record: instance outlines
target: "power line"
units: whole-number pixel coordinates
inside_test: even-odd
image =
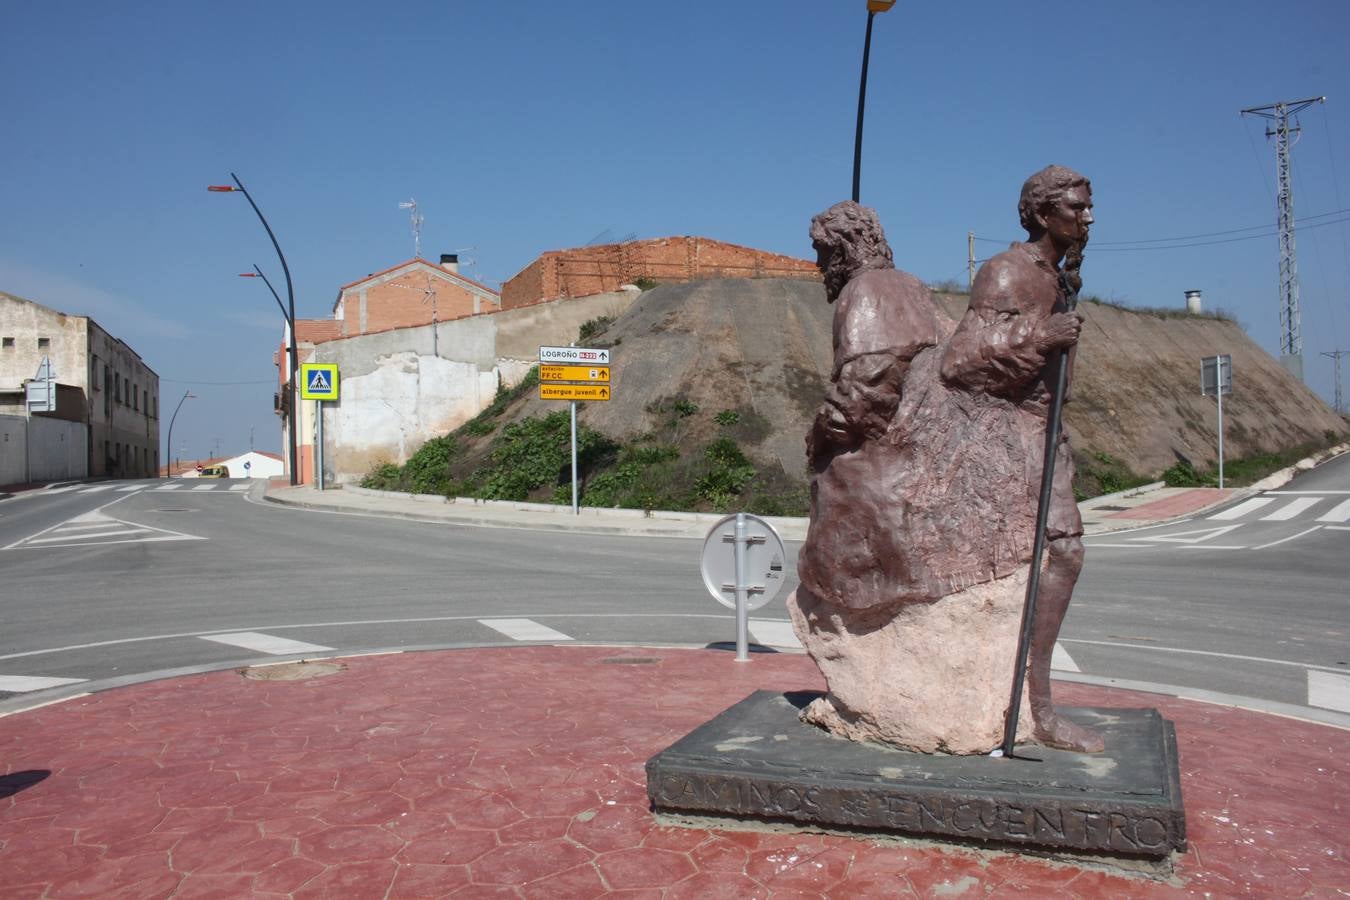
[[[1171,244],[1162,246],[1112,246],[1116,245],[1149,243],[1144,241],[1089,243],[1088,250],[1095,252],[1133,252],[1167,250],[1191,247],[1208,246],[1267,238],[1279,234],[1274,225],[1267,225],[1265,232],[1233,238],[1218,240]],[[1350,222],[1350,215],[1339,219],[1300,226],[1298,230],[1311,230],[1322,227]],[[977,237],[973,240],[983,242],[1004,244],[1013,243],[1012,241]],[[1338,213],[1350,212],[1350,210],[1337,210]],[[1334,215],[1337,213],[1328,213],[1321,216]],[[1318,217],[1308,216],[1304,220]]]
[[[1092,245],[1094,249],[1102,249],[1106,247],[1193,240],[1199,238],[1213,237],[1252,231],[1264,230],[1264,233],[1252,237],[1263,237],[1275,234],[1276,223],[1272,222],[1265,224],[1205,233],[1201,233],[1163,238],[1122,241],[1093,241]],[[1328,212],[1300,217],[1302,222],[1350,213],[1350,208],[1340,208]],[[994,243],[1011,243],[1011,241],[974,236],[975,241]],[[1341,219],[1335,222],[1319,224],[1336,224],[1350,219]],[[1318,226],[1306,225],[1301,227],[1310,228]]]
[[[160,383],[196,385],[218,386],[261,385],[265,384],[272,385],[277,384],[276,380],[247,381],[213,381],[185,380],[160,378]]]

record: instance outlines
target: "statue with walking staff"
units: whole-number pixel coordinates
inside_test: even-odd
[[[1057,712],[1051,701],[1050,659],[1083,563],[1082,526],[1071,485],[1074,467],[1060,419],[1082,321],[1075,309],[1085,246],[1093,219],[1089,179],[1063,166],[1049,166],[1026,179],[1017,208],[1027,238],[987,261],[974,280],[968,309],[954,326],[918,279],[897,269],[876,212],[849,200],[814,217],[810,233],[833,312],[833,370],[806,444],[811,477],[811,520],[799,558],[800,586],[788,603],[796,632],[827,680],[828,692],[807,706],[801,717],[838,735],[922,752],[987,753],[1027,740],[1064,751],[1099,752],[1105,745],[1097,732]]]

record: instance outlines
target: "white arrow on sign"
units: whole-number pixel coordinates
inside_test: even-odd
[[[563,363],[608,364],[610,360],[610,354],[608,348],[557,347],[541,346],[539,352],[539,362],[544,363]]]

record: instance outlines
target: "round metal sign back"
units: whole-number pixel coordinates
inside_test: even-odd
[[[758,516],[743,514],[746,523],[745,576],[747,588],[747,609],[754,610],[766,605],[778,594],[784,583],[786,552],[781,538],[770,524]],[[735,609],[735,530],[737,514],[731,514],[718,521],[706,537],[701,556],[701,571],[704,583],[713,598],[726,607]]]

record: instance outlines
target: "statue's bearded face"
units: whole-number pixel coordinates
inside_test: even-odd
[[[838,244],[823,238],[815,238],[812,243],[817,255],[816,265],[822,274],[828,302],[833,303],[846,285],[852,273],[852,267],[847,264],[846,255]]]

